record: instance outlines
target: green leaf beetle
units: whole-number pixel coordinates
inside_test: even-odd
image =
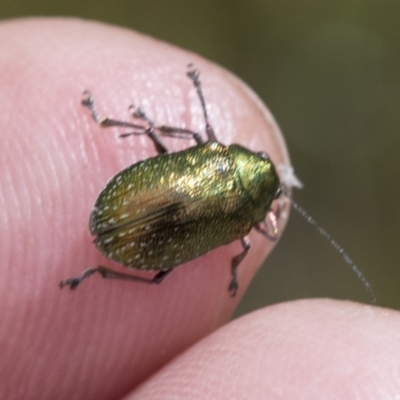
[[[128,268],[139,270],[156,271],[155,277],[149,278],[121,273],[104,266],[88,269],[79,276],[66,279],[60,282],[60,287],[68,286],[73,290],[85,279],[97,272],[104,278],[129,280],[158,285],[178,266],[205,254],[218,247],[240,239],[243,250],[231,260],[231,277],[227,292],[234,297],[238,289],[237,268],[252,246],[247,236],[252,227],[272,241],[278,238],[277,216],[271,207],[273,201],[283,195],[291,201],[292,206],[332,244],[363,283],[371,300],[376,300],[370,284],[341,247],[291,198],[287,185],[282,184],[274,165],[266,153],[252,151],[236,144],[225,146],[218,142],[208,116],[198,71],[190,63],[187,74],[193,83],[203,110],[207,140],[203,140],[200,134],[191,130],[155,124],[140,108],[131,107],[133,117],[145,124],[125,122],[108,118],[101,118],[95,107],[94,100],[89,92],[85,92],[82,104],[89,109],[94,120],[103,127],[124,127],[133,130],[119,136],[146,135],[153,141],[159,155],[136,163],[126,168],[111,179],[97,198],[89,219],[90,233],[95,236],[94,243],[102,254]],[[182,151],[170,153],[162,140],[163,136],[194,139],[197,144]]]

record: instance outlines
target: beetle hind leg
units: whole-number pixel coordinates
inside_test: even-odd
[[[132,281],[136,281],[149,284],[158,284],[162,283],[165,278],[172,272],[172,269],[159,271],[153,278],[146,278],[138,276],[121,273],[117,272],[113,270],[103,266],[99,266],[97,269],[104,279],[116,279]]]
[[[105,279],[115,279],[133,281],[150,284],[158,284],[162,283],[165,278],[172,272],[172,269],[167,270],[158,272],[153,278],[146,278],[138,276],[121,273],[115,271],[106,267],[100,265],[96,268],[86,270],[80,276],[68,278],[61,282],[60,283],[60,288],[67,286],[72,290],[76,289],[81,283],[84,280],[92,275],[97,272]]]
[[[232,276],[231,281],[228,287],[228,291],[232,298],[233,297],[235,296],[238,289],[237,273],[237,269],[239,265],[243,260],[246,256],[251,246],[250,240],[246,235],[245,237],[241,239],[241,242],[243,247],[243,251],[237,255],[232,259],[231,266],[231,272]]]
[[[81,276],[75,277],[71,277],[64,280],[60,282],[59,286],[62,288],[66,286],[69,286],[71,290],[73,290],[77,288],[81,283],[81,282],[95,273],[98,272],[98,268],[91,268],[93,269],[88,269],[83,272]]]

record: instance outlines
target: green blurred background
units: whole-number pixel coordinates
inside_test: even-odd
[[[378,305],[400,309],[400,255],[399,243],[400,223],[399,201],[400,193],[400,97],[400,0],[331,0],[327,1],[207,0],[200,1],[162,0],[101,0],[58,2],[47,0],[3,0],[0,9],[0,19],[37,15],[74,16],[102,21],[131,28],[191,50],[226,67],[250,85],[270,108],[284,132],[296,172],[305,185],[305,189],[295,193],[295,197],[343,246],[369,279],[378,297]],[[331,247],[297,215],[293,212],[288,227],[282,239],[253,282],[235,316],[265,305],[286,300],[309,297],[335,297],[367,302],[367,298],[361,285]]]

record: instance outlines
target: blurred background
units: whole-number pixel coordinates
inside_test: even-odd
[[[337,239],[368,278],[378,296],[378,305],[400,309],[400,213],[399,209],[400,183],[400,0],[302,0],[273,1],[261,0],[206,0],[194,1],[172,0],[97,0],[58,2],[47,0],[1,0],[0,19],[28,16],[74,16],[101,21],[130,28],[196,52],[230,70],[251,86],[269,107],[284,133],[296,173],[306,187],[293,196]],[[287,300],[310,297],[332,297],[368,302],[362,286],[331,247],[303,220],[294,211],[281,241],[256,277],[237,311],[236,316],[266,305]]]

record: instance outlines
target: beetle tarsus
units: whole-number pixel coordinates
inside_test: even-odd
[[[147,127],[145,126],[128,122],[116,120],[111,118],[105,117],[101,117],[97,110],[95,106],[95,102],[93,97],[89,91],[85,90],[83,94],[82,104],[90,110],[93,120],[101,126],[104,127],[115,127],[115,126],[131,128],[139,130],[131,134],[141,135],[145,133]]]
[[[231,297],[235,297],[238,289],[238,285],[237,278],[236,276],[234,277],[232,277],[232,279],[228,287],[228,291]]]
[[[246,236],[241,239],[241,242],[243,247],[243,251],[237,255],[232,259],[231,266],[231,272],[232,278],[230,283],[228,287],[228,291],[233,298],[236,294],[238,287],[237,274],[237,270],[238,266],[246,256],[251,246],[250,239]]]
[[[81,276],[68,278],[62,281],[61,281],[59,285],[61,289],[66,286],[69,286],[71,290],[75,290],[80,284],[82,281],[92,275],[98,271],[98,267],[93,269],[89,269],[83,272]]]
[[[136,107],[136,106],[132,104],[129,108],[129,110],[132,116],[137,119],[140,119],[146,122],[151,126],[154,127],[155,125],[153,121],[148,117],[141,107]]]

